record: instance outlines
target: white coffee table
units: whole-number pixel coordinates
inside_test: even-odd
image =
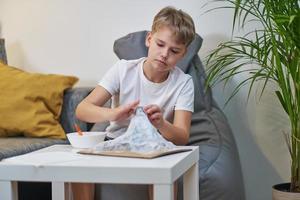
[[[178,179],[181,175],[184,175],[184,200],[199,200],[199,194],[198,169],[199,151],[198,147],[191,146],[192,151],[184,152],[152,159],[129,158],[78,154],[75,149],[68,145],[54,145],[31,153],[2,160],[0,163],[0,200],[17,200],[17,181],[25,181],[52,182],[52,200],[61,200],[65,199],[65,194],[64,183],[69,182],[111,183],[130,184],[154,184],[154,200],[173,200],[173,182]]]

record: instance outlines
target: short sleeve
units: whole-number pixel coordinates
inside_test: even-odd
[[[183,87],[179,95],[175,105],[175,110],[184,110],[193,112],[194,110],[194,86],[192,78],[189,78],[188,80]]]
[[[120,84],[120,80],[119,76],[120,70],[119,71],[120,61],[118,61],[104,76],[99,82],[98,85],[102,86],[104,88],[112,95],[114,95],[118,93],[119,92]]]

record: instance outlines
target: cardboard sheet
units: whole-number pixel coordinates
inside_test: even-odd
[[[148,153],[133,152],[127,151],[98,151],[91,149],[80,150],[78,153],[83,154],[94,155],[109,156],[126,157],[137,158],[150,159],[154,158],[168,155],[177,153],[190,151],[193,149],[186,147],[178,147],[173,149],[165,151],[156,151]]]

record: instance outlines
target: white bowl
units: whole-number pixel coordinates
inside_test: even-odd
[[[76,132],[72,132],[74,133],[68,133],[67,136],[68,139],[71,144],[74,148],[91,148],[100,143],[103,142],[106,134],[106,132],[83,132],[83,135],[80,135]]]

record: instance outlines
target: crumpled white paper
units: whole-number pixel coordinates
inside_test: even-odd
[[[155,151],[163,151],[172,149],[176,147],[174,144],[166,140],[160,135],[156,129],[149,120],[142,107],[138,107],[136,110],[135,115],[131,120],[128,128],[126,132],[122,135],[113,140],[106,141],[99,144],[93,148],[97,151],[127,151],[145,153],[149,153]]]

